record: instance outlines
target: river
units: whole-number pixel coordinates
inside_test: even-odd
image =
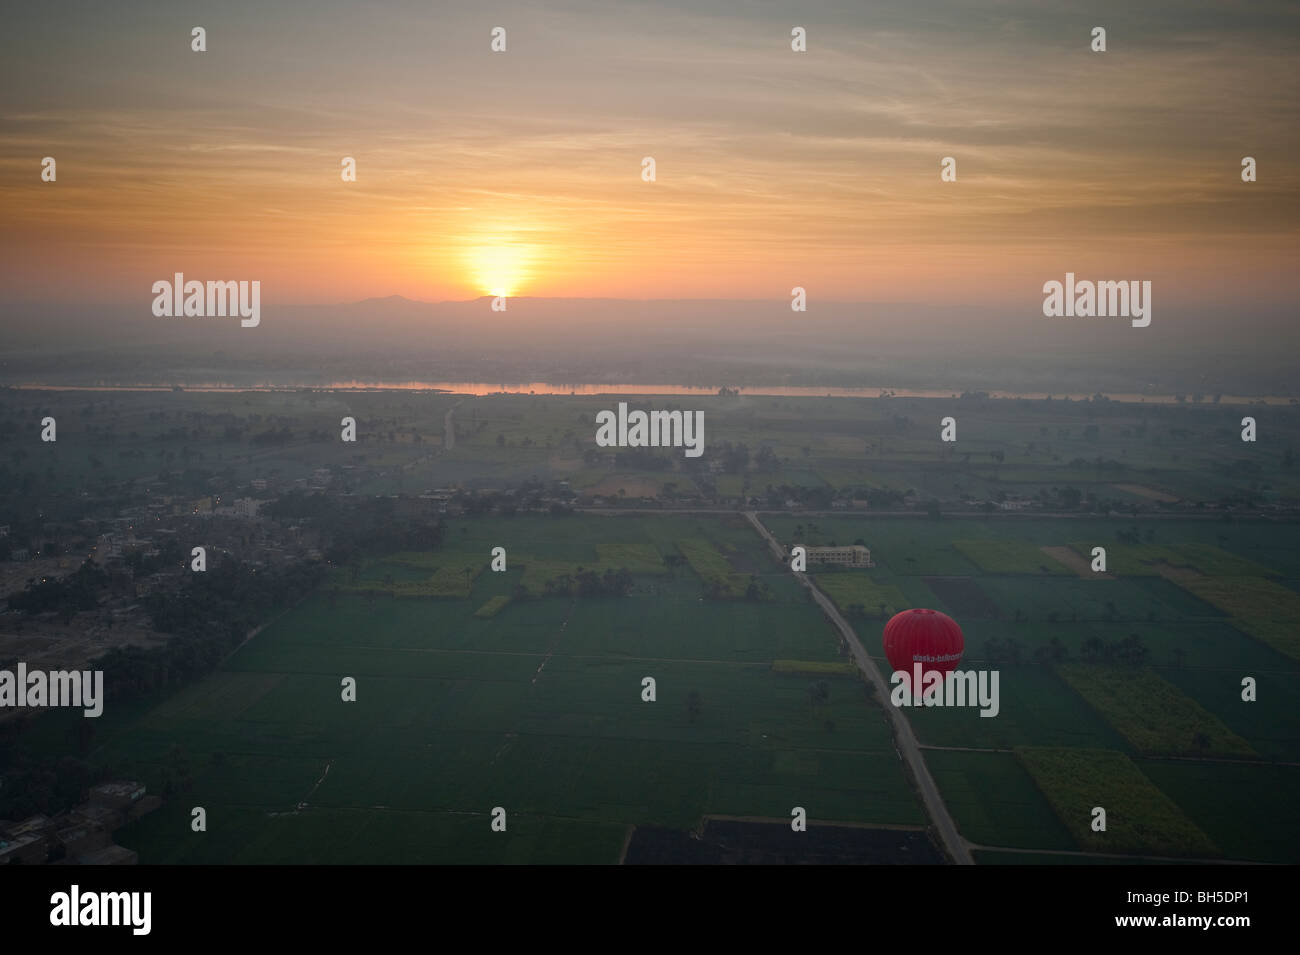
[[[173,383],[150,383],[71,385],[36,383],[23,383],[1,386],[21,390],[50,391],[87,391],[166,392],[176,390],[205,393],[328,391],[391,391],[434,392],[473,396],[500,394],[598,396],[603,395],[652,396],[717,396],[718,386],[689,386],[669,384],[554,383],[550,382],[502,383],[452,381],[366,381],[352,380],[317,384],[265,384],[252,386],[213,382],[197,382],[178,386]],[[838,387],[755,385],[738,389],[741,395],[775,397],[845,397],[954,398],[961,393],[949,390],[924,390],[869,387]],[[985,392],[990,398],[1039,400],[1049,397],[1054,399],[1087,400],[1091,394],[1005,391],[994,390]],[[1173,404],[1179,400],[1175,395],[1126,393],[1109,393],[1105,396],[1114,401],[1140,403]],[[1298,402],[1292,397],[1222,395],[1219,403],[1284,405]],[[1213,403],[1207,398],[1202,404]]]

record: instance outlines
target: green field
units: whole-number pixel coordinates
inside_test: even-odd
[[[96,725],[95,760],[169,794],[165,808],[118,834],[145,862],[616,861],[632,825],[693,829],[706,814],[785,819],[796,804],[821,821],[923,826],[927,820],[899,762],[887,721],[819,610],[741,516],[518,515],[449,519],[440,550],[378,555],[334,571],[331,582],[243,647],[214,674],[174,695],[113,713]],[[1293,577],[1255,573],[1264,566],[1300,573],[1285,548],[1289,529],[1259,525],[1260,561],[1248,557],[1254,532],[1212,522],[1164,521],[1138,556],[1113,543],[1128,519],[892,519],[788,514],[763,518],[781,541],[867,542],[878,565],[870,571],[817,569],[815,581],[846,612],[869,652],[882,662],[880,612],[925,605],[954,614],[966,636],[964,666],[1000,672],[1000,713],[984,719],[975,708],[907,710],[945,802],[982,862],[1095,862],[1097,852],[1292,861],[1300,857],[1300,838],[1288,823],[1270,840],[1250,817],[1253,791],[1263,812],[1278,813],[1300,796],[1300,777],[1288,765],[1300,751],[1300,694],[1295,661],[1250,628],[1291,629],[1300,614]],[[569,573],[622,569],[633,574],[628,596],[546,596],[546,583]],[[1040,550],[1093,539],[1114,547],[1108,580],[1077,576]],[[1136,635],[1147,653],[1141,669],[1082,663],[1087,648]],[[190,838],[188,808],[206,807],[210,832]],[[1086,828],[1092,805],[1106,806],[1110,825],[1104,836]],[[507,833],[491,833],[488,813],[499,805],[510,814]],[[339,700],[345,675],[358,681],[357,703]],[[506,548],[508,571],[487,569],[496,546]],[[1240,700],[1245,676],[1258,680],[1258,700]],[[657,701],[641,700],[643,678],[656,680]],[[756,580],[763,597],[743,599]]]
[[[1175,846],[1191,857],[1214,848],[1236,858],[1276,861],[1300,859],[1300,839],[1286,826],[1273,844],[1231,807],[1249,802],[1245,793],[1224,800],[1222,813],[1187,780],[1203,780],[1206,793],[1225,792],[1250,780],[1269,787],[1269,803],[1300,799],[1300,776],[1264,760],[1295,762],[1300,751],[1300,668],[1283,650],[1293,647],[1300,616],[1294,573],[1294,531],[1286,525],[1172,521],[1145,526],[1141,546],[1118,540],[1136,533],[1127,519],[892,520],[858,516],[764,515],[778,539],[820,543],[864,540],[878,566],[869,573],[818,574],[818,581],[843,609],[852,599],[831,593],[840,581],[895,589],[910,606],[928,606],[954,615],[966,636],[963,666],[1000,671],[1001,713],[982,719],[974,709],[915,708],[905,711],[923,745],[971,750],[926,749],[926,759],[964,836],[980,845],[1039,850],[1167,854]],[[1027,772],[1010,752],[1022,747],[1114,751],[1148,773],[1145,812],[1159,818],[1170,806],[1195,821],[1206,841],[1167,823],[1116,850],[1114,826],[1104,845],[1063,829],[1041,788],[1026,796]],[[1108,578],[1043,573],[1034,566],[1041,547],[1070,546],[1084,556],[1095,543],[1108,547]],[[1090,648],[1118,646],[1136,637],[1145,657],[1141,668],[1087,661]],[[979,851],[979,862],[1062,863],[1101,861],[1100,857]],[[884,666],[878,611],[852,620],[868,651]],[[1094,775],[1096,804],[1132,796],[1125,783]],[[1249,675],[1258,682],[1256,701],[1242,701],[1242,680]],[[1142,758],[1154,753],[1179,755],[1180,761]],[[1006,643],[1015,643],[1019,663],[1007,659]],[[969,546],[983,535],[995,546]]]
[[[1057,668],[1062,678],[1127,739],[1134,748],[1145,755],[1192,756],[1211,756],[1248,759],[1258,756],[1249,744],[1175,686],[1150,671],[1067,663]]]
[[[1217,855],[1219,851],[1207,836],[1123,754],[1104,750],[1019,747],[1015,753],[1079,846],[1095,851],[1179,857],[1207,857]],[[1094,809],[1101,807],[1106,813],[1106,831],[1093,831]]]
[[[847,676],[859,678],[859,671],[855,664],[844,662],[810,661],[789,660],[773,660],[772,670],[778,673],[812,675],[822,676],[831,675]]]
[[[1257,577],[1196,577],[1180,580],[1180,584],[1199,597],[1231,615],[1235,626],[1295,660],[1300,660],[1300,635],[1294,623],[1300,618],[1300,593],[1273,581]]]
[[[989,577],[979,579],[978,585],[999,608],[1004,618],[1031,620],[1053,623],[1062,621],[1148,624],[1183,620],[1195,617],[1217,618],[1224,616],[1216,608],[1183,591],[1171,582],[1158,578],[1141,578],[1088,580],[1071,576],[1042,579],[1029,583],[1014,577]]]
[[[832,599],[840,610],[847,614],[864,614],[874,617],[879,615],[882,604],[885,617],[891,616],[911,606],[908,600],[896,586],[875,581],[863,571],[846,571],[842,572],[820,572],[813,575],[817,586]]]
[[[1300,792],[1300,767],[1256,764],[1221,764],[1168,760],[1142,760],[1139,764],[1144,774],[1175,801],[1229,858],[1294,865],[1300,846],[1300,820],[1295,811],[1296,792]]]
[[[975,708],[910,708],[906,711],[920,741],[926,745],[999,749],[1007,749],[1019,745],[1096,747],[1126,749],[1123,738],[1058,676],[1046,667],[1000,665],[999,670],[1000,709],[996,717],[981,717]]]
[[[458,552],[473,553],[489,538],[521,553],[536,552],[543,537],[563,536],[601,552],[600,534],[638,532],[647,548],[624,550],[657,575],[640,578],[630,597],[507,599],[525,571],[522,561],[505,573],[479,573],[464,599],[403,599],[320,593],[276,621],[210,677],[111,730],[98,755],[104,762],[127,767],[156,788],[168,777],[187,779],[185,793],[118,835],[147,862],[616,861],[630,825],[693,828],[705,814],[786,818],[796,804],[820,820],[921,826],[925,817],[901,770],[886,720],[855,671],[838,661],[836,634],[790,580],[773,581],[772,600],[760,603],[702,600],[694,568],[669,569],[648,559],[654,545],[696,540],[723,561],[762,551],[758,537],[727,520],[588,518],[563,521],[485,519],[451,529]],[[207,808],[208,833],[188,833],[188,806]],[[491,832],[488,813],[499,805],[509,814],[506,833]],[[357,680],[356,703],[339,698],[343,677]],[[642,701],[643,678],[656,680],[656,702]],[[814,704],[809,684],[824,681],[827,696]]]
[[[927,765],[943,793],[945,802],[966,839],[978,844],[1025,848],[1075,850],[1075,842],[1029,774],[1012,753],[927,750],[925,754]]]
[[[397,554],[366,563],[357,579],[353,580],[345,571],[335,572],[335,583],[342,592],[350,594],[378,594],[407,598],[465,598],[469,596],[474,578],[487,567],[487,555],[449,553],[434,555]]]
[[[1294,673],[1245,666],[1244,662],[1239,667],[1220,670],[1187,667],[1162,670],[1162,676],[1200,704],[1234,732],[1249,741],[1251,746],[1266,760],[1296,762],[1296,740],[1300,738],[1300,684]],[[1243,701],[1242,679],[1250,675],[1256,682],[1256,699],[1251,702]]]
[[[1139,857],[1107,856],[1081,853],[1071,854],[1043,852],[1035,852],[992,850],[976,850],[972,854],[976,863],[980,865],[1122,865],[1126,866],[1139,865],[1165,865],[1180,864],[1189,865],[1204,864],[1191,860],[1181,860],[1173,862],[1163,859],[1148,859]]]
[[[984,571],[997,574],[1070,574],[1070,570],[1032,544],[1016,540],[954,540],[951,545]]]
[[[496,595],[489,598],[486,602],[475,611],[475,618],[488,619],[497,615],[510,601],[510,597],[503,595]]]
[[[748,580],[742,575],[735,573],[730,563],[709,541],[696,538],[687,538],[676,541],[676,546],[698,576],[709,593],[719,598],[737,598],[744,595]]]

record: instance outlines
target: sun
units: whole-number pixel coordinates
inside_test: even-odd
[[[531,267],[536,257],[531,246],[502,237],[487,240],[470,248],[466,254],[469,276],[474,285],[488,295],[508,297],[515,295],[526,283],[531,274]]]

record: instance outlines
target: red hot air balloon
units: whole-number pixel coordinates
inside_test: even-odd
[[[923,673],[933,670],[944,672],[954,670],[963,655],[964,641],[961,629],[953,619],[941,612],[919,608],[903,611],[893,616],[884,627],[883,645],[886,656],[894,671],[901,671],[911,676],[915,664],[920,664]]]

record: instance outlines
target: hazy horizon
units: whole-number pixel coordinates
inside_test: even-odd
[[[241,328],[239,321],[207,318],[156,319],[136,306],[0,306],[8,346],[0,356],[0,384],[215,383],[250,386],[266,383],[315,385],[351,381],[499,382],[819,386],[1032,392],[1287,395],[1296,394],[1293,352],[1296,335],[1290,309],[1254,310],[1252,326],[1274,332],[1224,337],[1222,312],[1188,309],[1178,322],[1134,330],[1126,320],[1056,320],[976,306],[939,308],[904,304],[824,303],[796,315],[783,301],[554,299],[510,299],[505,316],[513,318],[508,335],[487,301],[424,303],[390,297],[332,306],[285,306],[267,310],[257,329]]]

